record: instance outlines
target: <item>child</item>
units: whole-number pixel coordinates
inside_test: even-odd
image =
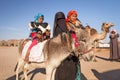
[[[24,60],[26,61],[24,62],[28,62],[29,61],[29,57],[31,48],[37,44],[38,42],[42,42],[43,40],[43,35],[46,31],[48,27],[50,31],[50,25],[49,27],[48,23],[43,23],[44,17],[44,15],[40,13],[36,16],[35,15],[35,19],[34,22],[30,22],[29,27],[31,30],[30,36],[32,41],[32,42],[28,49]]]
[[[77,19],[78,13],[76,11],[72,10],[68,12],[66,22],[67,28],[69,32],[70,32],[73,39],[74,39],[75,43],[74,42],[76,49],[79,45],[79,43],[75,33],[75,27],[82,25],[81,24],[81,23],[78,19],[78,17]]]

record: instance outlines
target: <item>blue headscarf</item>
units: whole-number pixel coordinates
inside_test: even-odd
[[[44,21],[44,15],[40,13],[38,13],[35,17],[35,18],[34,22],[38,22],[39,17],[42,17]]]

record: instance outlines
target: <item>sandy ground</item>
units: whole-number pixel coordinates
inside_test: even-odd
[[[109,54],[109,49],[98,49],[96,55],[97,55],[96,60],[97,58],[97,62],[86,62],[82,60],[80,61],[81,63],[81,70],[82,76],[81,74],[82,80],[120,80],[120,62],[116,61],[110,61],[108,60]],[[18,51],[17,47],[0,47],[0,80],[15,80],[15,74],[14,69],[17,62],[18,56]],[[45,80],[45,69],[38,69],[40,68],[35,69],[34,66],[32,69],[31,67],[28,73],[29,80]],[[22,80],[23,76],[22,70],[21,72],[20,70],[19,77],[20,75],[20,80]]]

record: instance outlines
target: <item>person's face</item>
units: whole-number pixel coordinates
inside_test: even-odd
[[[42,33],[39,31],[38,30],[37,37],[40,39],[42,39]]]
[[[41,17],[39,17],[38,20],[39,23],[42,23],[43,22],[43,18]]]
[[[42,35],[41,34],[37,34],[37,37],[40,39],[42,39]]]
[[[50,36],[50,31],[47,30],[46,33],[47,36]]]
[[[115,31],[110,32],[113,34],[115,34]]]
[[[76,21],[77,17],[77,15],[76,14],[72,14],[69,18],[72,22],[75,21]]]

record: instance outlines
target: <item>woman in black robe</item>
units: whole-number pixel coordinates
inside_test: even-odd
[[[65,59],[57,69],[55,75],[55,80],[81,80],[80,73],[80,63],[78,58],[74,56],[69,56],[69,57]],[[54,24],[53,33],[53,37],[58,36],[56,35],[63,33],[61,32],[66,32],[67,33],[68,32],[66,24],[65,16],[63,12],[57,12],[55,15]]]
[[[120,59],[120,49],[119,45],[118,40],[119,35],[116,30],[112,30],[110,33],[110,37],[109,35],[110,41],[110,60],[116,60]]]
[[[62,33],[63,32],[67,32],[66,21],[65,20],[65,16],[63,12],[57,12],[55,15],[54,24],[53,33],[53,37],[57,36],[57,35]]]

